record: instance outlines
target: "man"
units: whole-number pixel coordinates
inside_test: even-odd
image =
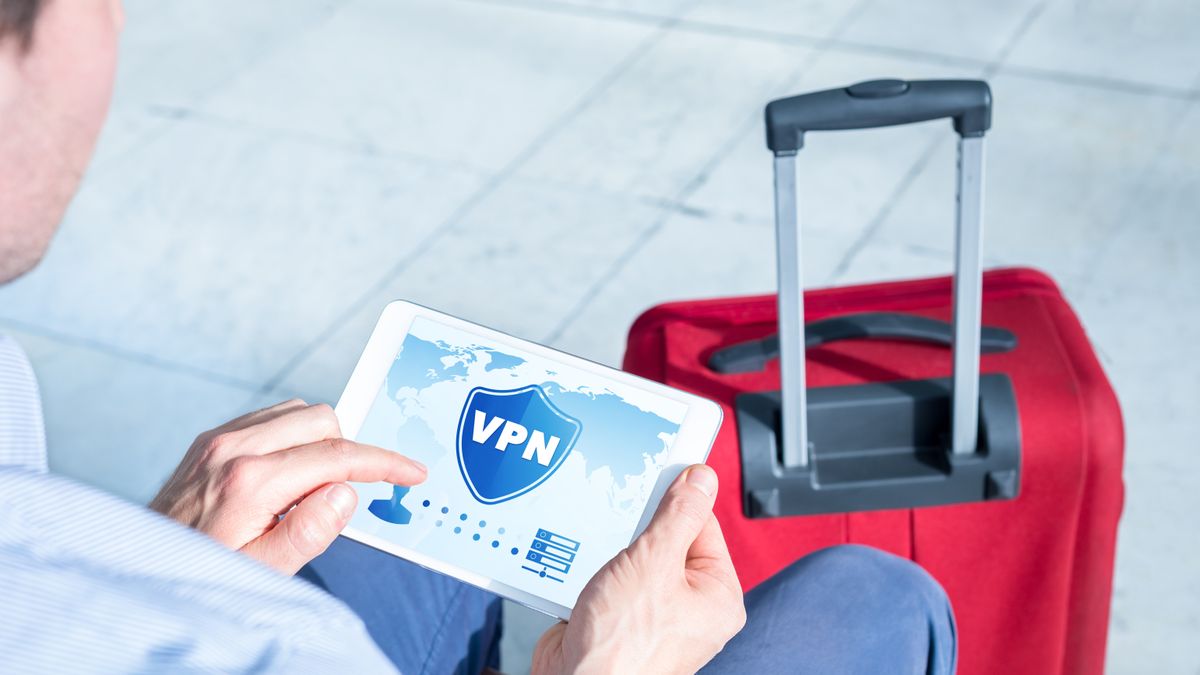
[[[7,672],[110,672],[198,669],[221,671],[477,672],[498,666],[499,602],[489,594],[338,537],[357,502],[346,481],[381,481],[410,486],[425,479],[425,467],[394,452],[344,440],[329,406],[292,401],[256,411],[202,434],[147,510],[47,473],[40,407],[32,370],[14,341],[0,336],[0,661]],[[533,672],[691,672],[706,666],[712,672],[951,672],[954,662],[953,620],[942,590],[912,563],[861,547],[837,547],[805,558],[743,598],[712,507],[718,487],[715,473],[703,465],[691,467],[671,486],[646,532],[596,574],[580,596],[571,621],[553,626],[537,644]],[[108,106],[122,15],[119,0],[0,0],[0,284],[17,277],[38,263],[84,171]]]

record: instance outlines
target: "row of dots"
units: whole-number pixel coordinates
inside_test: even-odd
[[[499,548],[500,544],[499,540],[491,540],[491,548]],[[465,522],[468,518],[468,514],[464,512],[459,515],[459,520]],[[488,525],[484,519],[477,522],[479,528],[484,528]],[[463,531],[461,526],[455,526],[453,530],[454,534],[459,534]],[[480,541],[481,537],[480,533],[476,533],[471,536],[474,541]],[[515,556],[519,553],[519,549],[515,547],[510,549],[510,554]],[[449,513],[449,507],[441,507],[440,511],[444,515]],[[424,500],[421,505],[427,508],[431,506],[430,500]],[[444,523],[440,519],[434,522],[437,527],[441,527]],[[505,528],[501,527],[496,531],[501,535],[505,534]]]

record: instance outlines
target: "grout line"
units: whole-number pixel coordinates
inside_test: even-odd
[[[560,2],[552,0],[457,0],[471,4],[496,5],[521,8],[546,13],[559,14],[583,18],[592,18],[619,22],[658,26],[671,20],[677,25],[681,18],[676,15],[637,11],[632,9],[599,7]],[[676,10],[682,10],[695,3],[688,1],[678,3]]]
[[[276,387],[321,344],[333,336],[340,327],[367,306],[368,302],[419,258],[511,177],[555,136],[594,102],[666,35],[675,19],[664,19],[656,30],[641,41],[620,61],[579,98],[577,102],[551,123],[519,153],[502,168],[486,183],[472,194],[439,226],[428,235],[407,255],[402,258],[375,283],[369,287],[314,338],[285,363],[283,367],[261,387],[264,393]]]
[[[256,383],[194,366],[115,346],[99,340],[79,337],[19,320],[8,318],[0,318],[0,324],[8,328],[67,346],[82,348],[109,356],[172,372],[188,375],[214,383],[237,388],[256,393],[260,386]]]
[[[605,288],[621,273],[641,248],[660,231],[671,214],[663,213],[648,226],[614,261],[595,283],[590,286],[556,326],[540,341],[544,344],[553,345],[580,317]],[[752,131],[761,120],[761,114],[757,109],[724,141],[702,166],[700,170],[681,188],[671,202],[686,205],[687,200],[707,181],[709,175],[733,150],[744,135]],[[859,0],[830,31],[829,40],[833,40],[857,18],[872,0]],[[806,73],[823,55],[824,51],[819,45],[811,50],[790,80],[797,83]]]
[[[986,64],[982,59],[902,47],[874,44],[838,38],[824,40],[810,35],[740,26],[729,26],[693,20],[682,20],[678,29],[708,35],[739,38],[757,42],[822,48],[831,51],[860,55],[893,57],[937,65],[976,68]]]
[[[1049,4],[1049,0],[1043,0],[1026,13],[1026,14],[992,61],[986,65],[981,76],[986,79],[995,74],[998,70],[1008,59],[1020,41],[1045,11]]]
[[[753,27],[722,24],[679,17],[672,29],[688,32],[721,37],[742,38],[758,42],[809,47],[819,47],[849,52],[896,56],[948,65],[982,66],[987,62],[972,58],[900,47],[879,45],[810,34],[771,30]],[[627,23],[654,23],[667,17],[663,15],[616,8],[588,7],[548,0],[458,0],[478,4],[514,6],[550,13],[555,13]],[[845,30],[839,25],[832,30]]]
[[[238,131],[249,131],[256,134],[297,141],[371,159],[396,160],[429,165],[460,171],[482,177],[493,175],[493,169],[456,160],[450,160],[408,151],[389,149],[380,149],[377,145],[350,141],[310,132],[278,128],[214,114],[190,107],[159,104],[148,104],[144,110],[149,115],[178,121],[183,124],[205,125]]]
[[[735,37],[756,41],[805,46],[820,46],[831,51],[865,55],[885,56],[946,66],[978,69],[993,66],[998,62],[909,48],[879,45],[837,38],[827,40],[806,34],[730,25],[680,18],[672,28],[676,30],[720,36]],[[1180,87],[1027,66],[1003,66],[988,74],[1002,73],[1043,81],[1146,95],[1200,101],[1200,82],[1191,87]],[[579,6],[546,0],[458,0],[480,4],[519,6],[540,11],[635,23],[648,23],[665,18],[659,15],[629,10]],[[1048,6],[1045,2],[1034,7],[1018,27],[1019,37]],[[1011,40],[1006,46],[1009,51],[1017,45]],[[1005,60],[1009,54],[1002,50]]]
[[[1087,74],[1053,70],[1021,65],[1004,65],[999,68],[998,72],[1007,75],[1053,83],[1094,88],[1119,93],[1133,94],[1192,101],[1200,100],[1200,88],[1183,88],[1140,82]]]
[[[326,22],[353,0],[340,0],[326,11],[314,17],[312,22],[287,33],[280,34],[273,40],[267,41],[264,48],[249,58],[232,72],[189,98],[189,106],[199,106],[228,85],[235,81],[251,68],[271,55],[288,41],[296,38]],[[118,167],[132,155],[155,142],[175,127],[173,120],[156,129],[148,130],[143,137],[132,143],[118,154],[108,157],[106,161],[93,163],[88,168],[89,174],[112,170],[112,167]],[[114,100],[109,105],[110,115],[117,105],[124,103]],[[141,107],[135,102],[130,105],[133,110]]]
[[[403,161],[458,171],[480,178],[489,178],[495,174],[489,168],[460,161],[452,161],[407,151],[384,150],[313,133],[279,129],[183,107],[152,104],[146,107],[148,114],[176,119],[185,124],[208,125],[235,130],[247,130],[259,134],[292,140],[372,159]],[[573,193],[632,200],[651,207],[673,210],[691,217],[706,219],[720,218],[731,222],[774,227],[770,220],[743,212],[703,208],[650,192],[632,193],[602,186],[579,183],[551,176],[538,176],[537,181],[549,187]]]
[[[857,257],[877,234],[903,195],[929,163],[945,137],[939,135],[928,144],[922,153],[892,190],[879,210],[848,249],[824,283],[831,284],[843,276]]]

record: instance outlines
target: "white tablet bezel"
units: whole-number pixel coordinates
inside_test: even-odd
[[[351,440],[356,438],[382,386],[414,319],[424,317],[545,359],[561,363],[687,405],[687,411],[660,477],[634,533],[634,538],[644,530],[667,486],[687,466],[705,461],[720,425],[723,415],[721,407],[712,401],[621,371],[406,301],[397,300],[385,307],[335,409],[344,436]],[[522,590],[348,527],[342,535],[413,562],[426,568],[453,577],[555,617],[568,620],[571,609]]]

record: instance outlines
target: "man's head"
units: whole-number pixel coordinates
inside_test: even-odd
[[[0,0],[0,284],[13,279],[35,266],[44,253],[86,167],[108,107],[115,70],[118,34],[123,20],[120,0]]]

